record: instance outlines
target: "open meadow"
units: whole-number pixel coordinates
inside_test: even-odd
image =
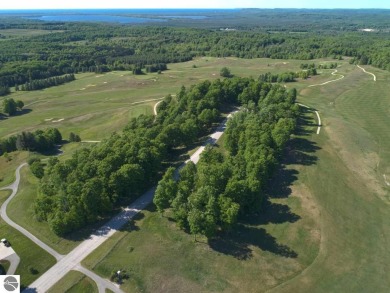
[[[194,243],[193,237],[178,229],[168,216],[162,218],[152,206],[140,213],[136,220],[117,233],[85,259],[83,265],[108,279],[113,270],[126,269],[131,277],[120,287],[126,292],[260,292],[266,291],[283,292],[386,292],[390,285],[387,273],[390,269],[390,255],[387,248],[390,240],[390,134],[388,122],[390,114],[390,73],[367,66],[366,70],[375,74],[378,80],[345,60],[338,62],[337,73],[332,69],[318,70],[321,74],[310,79],[286,84],[287,88],[297,87],[299,102],[318,110],[322,121],[321,132],[317,134],[317,118],[313,111],[303,108],[298,129],[285,152],[283,162],[268,189],[269,199],[262,214],[249,216],[241,221],[237,230],[209,243],[204,239]],[[168,65],[169,69],[161,74],[149,74],[135,76],[128,72],[113,72],[99,75],[90,73],[78,74],[74,82],[40,91],[12,93],[11,98],[23,100],[26,106],[23,114],[0,121],[0,136],[49,127],[58,127],[65,139],[71,131],[79,134],[82,140],[102,140],[115,131],[120,131],[131,118],[143,114],[152,114],[155,103],[164,96],[177,93],[182,85],[189,86],[203,80],[220,78],[219,72],[222,67],[228,67],[234,75],[256,77],[265,72],[280,73],[299,70],[300,63],[313,63],[336,62],[331,59],[310,61],[288,60],[217,58],[205,57],[193,61]],[[36,195],[37,181],[26,167],[22,172],[21,186],[18,194],[8,207],[10,217],[59,252],[66,253],[76,246],[82,238],[61,239],[53,234],[46,223],[39,223],[34,219],[31,205]],[[12,182],[15,168],[30,155],[25,152],[14,152],[10,161],[0,157],[0,187]],[[76,286],[89,286],[89,281],[76,274],[64,281]],[[64,153],[59,159],[68,157],[83,144],[70,143],[63,146]]]

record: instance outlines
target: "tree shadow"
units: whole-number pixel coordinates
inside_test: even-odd
[[[277,168],[268,183],[267,189],[265,190],[267,199],[262,204],[261,212],[249,214],[241,217],[238,225],[230,233],[222,233],[215,238],[209,240],[210,247],[216,251],[229,255],[242,260],[250,259],[253,256],[252,247],[257,247],[261,249],[286,258],[295,258],[299,255],[288,246],[277,242],[276,238],[269,234],[261,225],[273,224],[294,223],[300,220],[301,216],[292,212],[289,206],[284,204],[272,202],[270,199],[277,198],[286,198],[291,195],[292,190],[291,186],[298,178],[298,165],[308,166],[316,164],[318,159],[315,153],[320,149],[315,142],[309,140],[307,137],[312,134],[312,131],[307,131],[308,126],[316,126],[311,118],[301,115],[293,138],[289,141],[282,155],[281,163]]]
[[[292,223],[296,222],[302,218],[298,214],[293,213],[288,205],[278,203],[274,203],[268,200],[267,199],[263,205],[262,213],[261,211],[259,214],[254,214],[243,217],[243,223],[251,225],[260,225],[273,224]]]
[[[32,109],[27,108],[17,111],[16,112],[13,116],[21,116],[29,113],[32,112]]]
[[[241,224],[239,224],[228,236],[224,236],[208,240],[209,246],[215,251],[232,256],[240,260],[247,260],[253,257],[253,252],[251,246],[257,247],[264,251],[267,251],[282,257],[291,258],[299,257],[297,253],[286,245],[278,243],[275,237],[266,232],[265,228],[259,228]]]
[[[0,113],[0,120],[4,120],[8,119],[8,116],[7,116],[2,113]]]

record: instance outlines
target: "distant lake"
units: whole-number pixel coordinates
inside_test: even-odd
[[[93,14],[60,14],[58,15],[50,15],[36,16],[30,17],[32,16],[23,17],[25,18],[45,21],[49,21],[72,22],[104,22],[121,23],[125,24],[126,23],[135,23],[158,22],[163,22],[167,19],[158,19],[135,17],[118,16],[114,15],[100,14],[95,15]]]
[[[165,22],[171,19],[183,19],[200,20],[227,14],[235,13],[241,9],[66,9],[62,10],[60,9],[44,10],[38,9],[36,10],[0,10],[0,15],[11,15],[31,19],[45,21],[72,22],[108,22],[128,24],[134,23],[161,22]]]

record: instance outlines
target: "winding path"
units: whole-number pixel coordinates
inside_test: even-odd
[[[1,207],[0,214],[4,221],[9,225],[16,229],[27,237],[43,249],[56,258],[57,261],[61,260],[64,256],[60,254],[25,229],[14,222],[8,217],[6,210],[9,203],[14,197],[17,193],[20,181],[20,169],[27,165],[27,163],[22,163],[16,170],[15,176],[16,178],[14,182],[10,185],[2,188],[0,190],[11,189],[12,193],[11,194]]]
[[[325,85],[330,83],[335,82],[344,78],[346,76],[339,74],[335,74],[339,71],[337,69],[330,74],[335,75],[337,75],[342,76],[340,78],[333,80],[328,81],[320,84],[310,85],[307,87],[312,87]]]
[[[364,71],[362,72],[364,72],[373,76],[374,81],[376,81],[377,80],[376,75],[372,73],[367,71],[362,67],[359,65],[356,66]]]
[[[157,116],[157,109],[158,105],[162,102],[162,100],[158,102],[154,105],[154,115]]]

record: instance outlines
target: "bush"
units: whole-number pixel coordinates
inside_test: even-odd
[[[38,270],[31,266],[29,266],[28,269],[31,274],[34,275],[38,274],[40,272]]]
[[[227,78],[232,77],[232,75],[230,71],[227,67],[223,67],[220,72],[220,76],[222,77],[226,77]]]

